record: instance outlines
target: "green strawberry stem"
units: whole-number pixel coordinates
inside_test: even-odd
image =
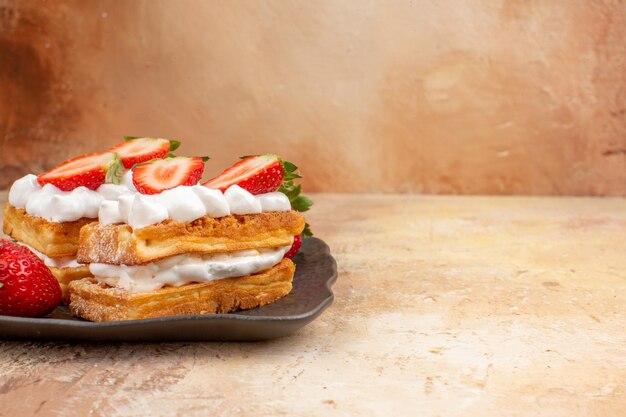
[[[108,169],[106,173],[105,179],[105,183],[120,184],[125,171],[124,167],[117,153],[114,153],[114,158]]]

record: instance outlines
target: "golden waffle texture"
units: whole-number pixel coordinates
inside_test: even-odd
[[[80,232],[80,242],[77,259],[81,264],[98,263],[134,265],[141,265],[171,256],[190,253],[201,254],[220,253],[240,250],[277,247],[290,245],[294,236],[300,234],[305,224],[304,216],[294,210],[286,212],[273,212],[245,215],[231,215],[219,218],[203,217],[188,223],[167,220],[161,223],[134,230],[126,224],[106,225],[95,223],[84,226]]]
[[[152,318],[168,316],[223,313],[263,306],[287,295],[291,290],[295,267],[291,260],[283,259],[280,263],[269,269],[259,273],[242,277],[222,279],[204,283],[189,284],[178,287],[165,287],[155,291],[144,293],[132,293],[119,288],[110,287],[89,278],[71,282],[69,286],[70,290],[70,311],[75,315],[91,321],[102,322]]]
[[[83,218],[73,222],[63,222],[59,223],[47,221],[46,219],[29,215],[25,210],[14,207],[7,203],[4,209],[4,215],[3,232],[15,239],[32,247],[38,251],[52,258],[70,256],[75,256],[78,249],[80,228],[87,224],[93,222],[98,219],[93,219]]]

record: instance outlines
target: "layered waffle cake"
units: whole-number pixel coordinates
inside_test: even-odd
[[[134,192],[131,175],[124,176],[125,169],[137,163],[157,157],[165,157],[170,150],[172,142],[164,139],[141,138],[135,141],[123,143],[106,152],[87,155],[69,160],[45,173],[38,175],[30,174],[14,182],[9,193],[9,200],[4,209],[3,231],[17,241],[27,246],[45,262],[61,285],[65,303],[69,300],[67,286],[71,281],[91,276],[88,265],[75,260],[79,244],[79,234],[82,227],[97,220],[100,204],[104,201],[117,198],[120,194]]]
[[[299,249],[301,235],[310,233],[303,217],[298,211],[305,211],[311,203],[293,183],[296,167],[272,154],[245,158],[215,178],[203,184],[199,183],[204,167],[203,159],[194,157],[171,157],[139,164],[132,171],[133,192],[119,194],[116,198],[101,201],[98,212],[98,221],[83,226],[80,231],[77,258],[78,262],[88,265],[92,278],[70,282],[70,308],[73,314],[91,321],[111,321],[148,318],[176,315],[222,313],[262,306],[285,296],[291,291],[295,265],[290,259]]]

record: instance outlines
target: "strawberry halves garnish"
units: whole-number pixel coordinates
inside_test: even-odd
[[[0,239],[0,314],[5,315],[27,317],[43,317],[55,309],[60,303],[62,295],[60,285],[47,266],[31,251],[26,247],[4,239]]]
[[[163,191],[174,188],[178,186],[189,186],[197,184],[201,177],[204,169],[204,160],[200,157],[173,157],[169,158],[155,160],[137,165],[133,170],[133,183],[138,191],[143,194],[157,194]]]
[[[218,189],[224,191],[235,184],[243,188],[252,194],[260,194],[277,191],[282,183],[284,178],[284,171],[279,157],[275,155],[268,154],[262,155],[245,157],[216,177],[207,181],[203,185],[210,188]]]
[[[177,149],[180,145],[179,141],[158,138],[136,137],[125,136],[125,142],[117,145],[109,150],[118,154],[125,168],[128,169],[132,168],[134,165],[155,159],[161,159],[166,157],[168,153]]]
[[[101,185],[107,181],[117,183],[123,173],[123,169],[117,155],[112,152],[105,152],[86,155],[71,159],[52,169],[44,173],[39,175],[37,179],[40,185],[51,184],[64,191],[70,191],[80,186],[84,186],[92,190],[96,190]]]
[[[235,184],[245,189],[252,194],[260,194],[277,191],[284,193],[289,199],[293,209],[300,212],[308,211],[313,202],[309,198],[301,194],[301,185],[296,185],[293,181],[302,177],[297,172],[297,166],[290,162],[283,160],[278,155],[268,154],[262,155],[246,156],[216,177],[203,183],[204,186],[224,191]],[[308,237],[313,235],[307,223],[302,233],[302,237]]]

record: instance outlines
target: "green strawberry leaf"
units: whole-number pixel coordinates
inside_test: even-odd
[[[128,141],[140,138],[139,136],[128,136],[127,135],[123,136],[124,140],[127,141]]]
[[[295,179],[303,178],[299,175],[291,172],[285,172],[284,175],[284,180],[289,181]]]
[[[181,142],[176,140],[169,140],[170,144],[170,152],[172,152],[179,148],[181,144]]]
[[[297,170],[297,166],[292,163],[288,161],[283,161],[282,164],[284,171],[290,173],[294,172]]]
[[[298,168],[295,164],[281,159],[280,161],[284,172],[284,179],[278,191],[283,193],[288,197],[293,209],[300,212],[308,211],[313,204],[313,201],[309,198],[301,194],[302,188],[300,184],[295,185],[294,180],[302,178],[297,172]],[[302,237],[309,237],[313,235],[307,222],[302,233]]]
[[[291,201],[292,205],[293,206],[291,207],[300,212],[304,212],[309,210],[313,203],[309,198],[303,195],[299,195]]]
[[[301,185],[293,186],[293,183],[286,185],[284,182],[279,189],[279,191],[285,194],[290,200],[291,201],[297,197],[300,194],[301,190]]]

